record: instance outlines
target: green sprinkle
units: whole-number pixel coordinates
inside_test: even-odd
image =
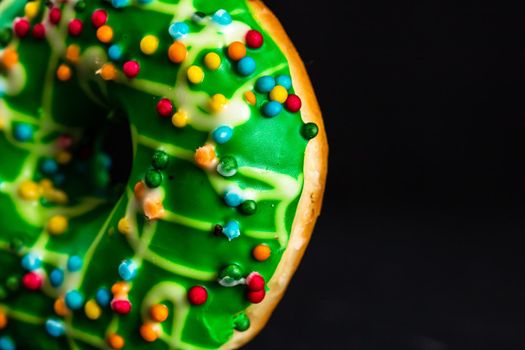
[[[145,176],[145,181],[146,185],[150,188],[156,188],[160,186],[163,180],[163,177],[161,172],[157,170],[153,169],[149,169],[151,170],[148,170]]]
[[[312,139],[318,135],[319,130],[318,126],[314,123],[312,123],[311,122],[303,125],[302,130],[303,131],[301,131],[304,138],[308,140]]]
[[[152,166],[156,169],[163,169],[167,167],[169,159],[169,156],[163,151],[158,150],[160,151],[155,151],[155,152],[152,159]]]
[[[237,166],[237,162],[235,158],[231,156],[224,156],[220,161],[217,167],[217,170],[219,174],[225,177],[230,177],[236,174],[238,165]]]
[[[250,328],[250,321],[248,317],[245,313],[242,313],[235,316],[234,321],[234,328],[239,331],[243,332]]]
[[[246,215],[253,215],[257,210],[257,205],[255,201],[251,200],[247,200],[243,202],[240,207],[241,212]]]
[[[6,285],[9,290],[14,291],[18,290],[20,285],[20,280],[19,276],[15,275],[10,275],[6,281]]]
[[[86,8],[86,2],[84,1],[78,1],[75,6],[75,11],[80,12],[84,12]]]

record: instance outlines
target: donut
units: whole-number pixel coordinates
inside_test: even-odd
[[[0,4],[0,344],[0,349],[235,349],[247,343],[263,328],[284,292],[303,255],[320,211],[326,176],[328,147],[321,113],[303,63],[277,19],[259,0],[50,0],[3,0]]]

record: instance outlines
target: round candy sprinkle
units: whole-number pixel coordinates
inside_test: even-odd
[[[118,350],[122,349],[125,345],[125,341],[123,337],[117,334],[111,334],[107,337],[106,341],[109,347],[113,349]]]
[[[216,159],[216,154],[215,150],[213,146],[208,144],[197,149],[194,157],[196,164],[202,168],[207,168],[214,164],[214,163]]]
[[[65,297],[65,301],[68,308],[72,310],[77,310],[81,308],[84,303],[84,298],[82,294],[77,290],[71,290],[66,293]]]
[[[282,86],[278,85],[271,90],[269,96],[272,101],[276,101],[280,103],[284,103],[287,99],[288,97],[288,93],[286,89]]]
[[[169,29],[169,33],[172,38],[176,40],[184,37],[189,33],[190,29],[188,25],[186,23],[182,22],[175,22],[170,25]]]
[[[8,277],[6,281],[6,286],[9,290],[14,291],[18,290],[20,286],[20,279],[18,275],[12,275]]]
[[[264,261],[268,260],[271,255],[271,251],[270,247],[264,244],[258,244],[252,251],[252,255],[256,261]]]
[[[305,139],[309,140],[317,136],[319,130],[318,126],[314,123],[308,123],[304,124],[301,130],[301,133]]]
[[[58,166],[57,162],[53,159],[47,158],[42,161],[40,165],[40,168],[43,173],[47,175],[51,175],[57,172],[58,170]]]
[[[221,59],[219,55],[214,52],[210,52],[206,54],[204,58],[204,62],[207,68],[211,70],[217,70],[221,65]]]
[[[147,35],[142,38],[142,39],[140,43],[140,48],[143,53],[147,55],[151,55],[157,51],[159,44],[159,40],[156,36],[152,35]]]
[[[68,226],[68,222],[66,218],[64,216],[60,215],[56,215],[52,217],[51,217],[47,224],[47,232],[53,235],[58,235],[62,234],[67,230]]]
[[[58,319],[47,319],[45,323],[45,327],[48,334],[53,337],[57,338],[65,334],[64,322]]]
[[[243,272],[239,265],[235,264],[230,264],[221,270],[218,277],[219,283],[223,286],[228,287],[232,287],[244,283]]]
[[[176,41],[169,47],[168,52],[168,56],[171,62],[178,64],[184,61],[187,55],[187,49],[184,43],[177,41]]]
[[[252,91],[246,91],[244,95],[245,100],[251,105],[254,106],[256,105],[257,99],[255,95]]]
[[[203,82],[204,78],[204,73],[202,69],[198,66],[192,65],[194,66],[189,67],[187,71],[187,76],[189,81],[194,84],[199,84]]]
[[[265,297],[265,291],[263,290],[259,290],[261,291],[248,291],[247,293],[247,297],[248,301],[254,304],[257,304],[263,301]]]
[[[52,270],[49,276],[50,284],[54,287],[56,288],[61,286],[64,281],[64,271],[61,269],[57,268],[53,270]]]
[[[154,152],[152,159],[152,166],[156,169],[164,169],[168,166],[169,157],[167,153],[161,150],[158,150]]]
[[[265,281],[263,277],[257,272],[252,272],[247,276],[246,281],[248,290],[253,291],[260,291],[265,289]]]
[[[232,23],[232,18],[230,14],[225,10],[223,9],[219,9],[221,10],[216,11],[212,17],[213,22],[223,26],[228,25]]]
[[[136,277],[138,268],[137,264],[132,260],[131,259],[127,259],[123,261],[122,261],[118,268],[119,276],[125,281],[130,281],[134,279]]]
[[[22,281],[23,286],[28,290],[33,291],[39,290],[42,287],[43,283],[43,279],[41,275],[33,271],[29,272],[23,276]]]
[[[226,204],[230,207],[237,207],[242,204],[243,200],[242,196],[238,191],[234,190],[229,190],[225,192],[224,196],[224,200]]]
[[[16,140],[22,142],[26,142],[31,140],[33,136],[33,128],[28,124],[22,123],[16,125],[13,131],[14,132],[14,136]]]
[[[110,26],[106,25],[102,25],[102,26],[98,28],[96,32],[96,36],[99,41],[103,43],[110,43],[112,40],[114,35],[113,30]]]
[[[106,11],[102,9],[97,9],[92,13],[91,20],[92,23],[95,28],[98,28],[107,23],[108,15]]]
[[[263,76],[256,81],[255,88],[258,92],[263,93],[268,93],[276,86],[276,82],[274,78],[270,76]]]
[[[115,282],[112,286],[111,291],[114,297],[118,299],[119,298],[128,294],[130,290],[130,286],[127,282],[123,281]]]
[[[95,300],[91,299],[85,305],[84,310],[87,318],[92,320],[96,320],[100,318],[102,311],[100,307],[96,302]]]
[[[46,31],[46,29],[45,27],[42,23],[38,23],[33,26],[32,35],[35,39],[42,39],[45,37]]]
[[[222,94],[216,94],[211,97],[209,105],[210,109],[213,113],[218,113],[222,111],[225,107],[228,102],[227,98]]]
[[[74,19],[70,21],[68,25],[68,31],[70,35],[74,36],[78,36],[82,33],[83,27],[83,22],[79,19]]]
[[[62,299],[61,297],[56,299],[53,305],[54,312],[59,316],[63,316],[61,317],[67,316],[70,312],[70,311],[67,307],[63,298]]]
[[[103,307],[107,307],[109,304],[111,300],[111,295],[110,291],[106,288],[101,288],[97,290],[95,298],[99,306]]]
[[[243,76],[248,76],[255,72],[256,68],[256,63],[254,59],[248,56],[246,56],[239,61],[237,65],[237,71]]]
[[[237,172],[237,163],[236,159],[232,156],[225,156],[223,157],[222,157],[218,165],[217,166],[217,172],[221,175],[225,177],[229,177],[234,176]]]
[[[74,255],[69,257],[67,263],[67,267],[68,271],[73,272],[81,271],[80,270],[83,265],[83,261],[81,257],[77,255]]]
[[[76,12],[84,12],[86,7],[86,5],[85,1],[81,0],[79,1],[77,1],[74,8]]]
[[[50,9],[49,14],[49,20],[52,24],[56,25],[60,22],[61,18],[61,11],[59,8],[55,7],[54,7]]]
[[[163,176],[161,172],[155,169],[149,169],[146,173],[144,181],[149,188],[156,188],[160,186],[163,180]]]
[[[301,109],[302,105],[302,102],[298,95],[292,94],[290,94],[287,99],[285,103],[285,105],[287,110],[293,113],[297,112]]]
[[[131,303],[127,300],[123,299],[117,300],[119,299],[114,299],[111,303],[111,307],[113,311],[117,313],[122,315],[129,314],[131,311]]]
[[[4,329],[7,325],[8,323],[8,319],[5,313],[5,312],[0,309],[0,330]]]
[[[164,98],[160,99],[156,106],[157,112],[161,117],[168,117],[172,115],[173,111],[173,106],[172,102],[168,99],[167,98]]]
[[[260,32],[256,30],[249,30],[246,35],[245,38],[247,46],[253,49],[257,49],[261,47],[262,46],[264,42],[264,38]]]
[[[193,286],[188,292],[188,298],[189,302],[193,305],[200,305],[204,304],[207,300],[208,296],[207,290],[202,286]]]
[[[283,108],[281,103],[280,103],[276,101],[270,101],[264,105],[262,111],[264,115],[265,116],[269,118],[275,117],[276,116],[280,114]]]
[[[66,58],[69,62],[74,64],[78,63],[78,62],[80,55],[80,48],[77,44],[72,44],[67,47],[66,52]],[[65,136],[60,136],[62,137],[58,140],[62,140]],[[68,147],[64,147],[62,148],[66,148]]]
[[[242,313],[234,317],[234,327],[237,331],[241,331],[242,332],[247,330],[250,326],[250,321],[248,317],[245,313]]]
[[[223,229],[223,233],[228,239],[230,241],[240,236],[240,227],[238,222],[234,220],[230,220],[232,221],[227,222]]]
[[[217,127],[212,133],[212,136],[215,142],[219,144],[223,144],[227,142],[232,138],[233,134],[233,130],[231,127],[224,125]]]
[[[173,125],[176,127],[181,128],[185,127],[188,123],[188,117],[186,112],[182,110],[179,110],[173,115],[171,120]]]
[[[290,76],[288,75],[279,75],[276,79],[277,84],[283,87],[287,90],[289,90],[292,86],[292,81]]]
[[[110,59],[114,61],[118,61],[122,58],[123,52],[123,51],[121,46],[117,44],[112,44],[108,49],[108,55]]]
[[[39,186],[35,182],[31,181],[28,180],[21,183],[19,187],[17,192],[20,197],[25,200],[37,200],[40,196],[39,190]]]
[[[104,64],[103,64],[100,70],[100,75],[103,79],[107,81],[114,80],[117,76],[117,71],[115,67],[112,63],[106,63]]]
[[[0,31],[0,46],[5,46],[11,41],[13,34],[13,30],[10,28],[5,28],[1,30]]]
[[[41,267],[42,263],[42,261],[39,256],[36,255],[32,253],[27,253],[22,257],[21,264],[24,269],[28,271],[33,271]]]
[[[0,350],[15,350],[16,348],[15,342],[14,342],[12,338],[8,336],[3,336],[1,337],[0,338]]]
[[[24,37],[29,33],[30,29],[30,24],[28,20],[23,18],[19,18],[14,21],[13,28],[15,35],[22,39]]]
[[[139,74],[140,70],[140,66],[138,62],[133,60],[132,60],[125,62],[123,66],[123,71],[127,78],[134,78]]]
[[[169,315],[169,311],[167,306],[163,304],[155,304],[150,308],[149,313],[152,320],[156,322],[162,322],[166,321]]]
[[[152,3],[154,0],[138,0],[138,3],[143,5]]]
[[[27,3],[24,8],[25,16],[27,19],[31,20],[35,18],[38,13],[39,7],[39,6],[38,2],[34,1]]]
[[[61,81],[66,81],[70,80],[72,75],[71,68],[65,64],[61,64],[58,68],[56,72],[56,74],[57,78]]]
[[[240,60],[246,56],[246,48],[244,44],[238,41],[231,43],[228,48],[228,57],[233,60],[235,61],[239,61]]]
[[[157,340],[159,336],[160,332],[160,330],[157,324],[150,322],[143,324],[140,328],[140,334],[143,339],[147,342],[153,342]]]
[[[257,205],[255,201],[253,200],[247,200],[243,202],[240,207],[241,212],[246,215],[252,215],[256,212],[257,208]]]
[[[1,56],[1,64],[4,68],[9,69],[13,68],[19,61],[19,57],[17,51],[11,48],[5,48]]]
[[[130,2],[130,0],[111,0],[112,6],[116,8],[122,8],[128,6]]]

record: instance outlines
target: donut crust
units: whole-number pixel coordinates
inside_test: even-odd
[[[321,112],[306,69],[297,51],[279,21],[261,0],[247,0],[253,16],[263,28],[268,32],[284,54],[288,61],[295,90],[303,102],[301,113],[304,122],[315,122],[319,128],[319,134],[308,143],[305,154],[304,173],[304,186],[292,227],[290,238],[288,245],[274,274],[268,283],[269,290],[263,302],[251,306],[246,310],[251,323],[250,328],[244,332],[235,331],[231,340],[222,347],[222,349],[237,349],[249,342],[264,328],[276,306],[282,298],[288,285],[300,262],[311,237],[317,217],[320,215],[327,173],[328,151],[327,139]]]

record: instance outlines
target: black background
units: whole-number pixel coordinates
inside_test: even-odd
[[[510,8],[502,2],[458,1],[376,1],[372,0],[318,1],[266,0],[269,7],[278,15],[301,54],[310,74],[322,108],[331,147],[328,184],[323,212],[306,255],[285,297],[265,329],[246,349],[405,349],[409,350],[482,349],[525,349],[525,245],[521,243],[525,228],[524,187],[525,122],[523,110],[525,53],[524,8]]]

